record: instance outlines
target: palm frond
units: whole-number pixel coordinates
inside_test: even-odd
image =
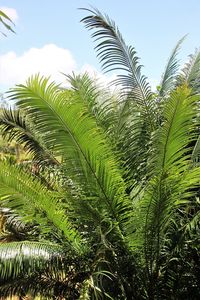
[[[55,165],[59,164],[58,160],[54,157],[52,155],[42,144],[38,136],[36,138],[34,131],[34,123],[31,124],[24,112],[22,110],[2,109],[0,117],[0,122],[2,137],[7,139],[9,142],[13,140],[23,146],[25,151],[33,156],[34,161],[38,163],[47,165],[48,164]]]
[[[37,179],[26,173],[18,167],[10,165],[1,161],[0,176],[0,198],[3,205],[5,207],[11,208],[13,212],[19,213],[23,218],[24,222],[30,222],[39,224],[41,232],[42,231],[44,235],[50,231],[58,231],[60,238],[64,235],[73,248],[78,251],[82,251],[84,247],[81,244],[81,240],[80,236],[70,223],[66,214],[65,207],[61,202],[58,194],[48,191]]]
[[[156,166],[156,170],[163,172],[163,169],[169,169],[169,167],[176,166],[180,165],[183,166],[183,162],[188,163],[188,156],[186,155],[184,156],[184,160],[181,160],[182,157],[188,150],[186,146],[194,139],[194,132],[191,131],[194,129],[193,119],[197,111],[197,107],[198,97],[194,97],[190,96],[190,90],[183,86],[178,88],[175,92],[171,93],[170,99],[165,105],[163,114],[164,118],[164,122],[160,130],[161,134],[159,141],[162,151],[158,157],[159,159],[158,163]]]
[[[19,216],[13,213],[10,209],[6,208],[1,208],[0,211],[0,242],[17,241],[24,240],[28,238],[29,237],[30,239],[30,232],[32,236],[34,238],[35,236],[33,226],[23,223]]]
[[[162,79],[160,85],[158,96],[161,97],[169,95],[170,91],[171,92],[175,85],[177,71],[178,71],[179,64],[177,58],[178,53],[183,42],[186,36],[184,36],[184,37],[180,39],[175,47],[172,52],[169,59],[164,72],[162,76]]]
[[[86,72],[82,75],[75,75],[74,73],[71,75],[67,75],[66,77],[71,86],[73,92],[74,90],[75,92],[74,96],[76,96],[82,99],[88,107],[88,111],[93,115],[96,116],[97,111],[98,107],[98,98],[100,95],[100,89],[98,89],[97,82],[96,84],[93,78],[92,80]]]
[[[74,183],[78,183],[86,194],[90,191],[90,198],[95,200],[92,205],[98,209],[106,209],[108,215],[120,225],[122,221],[121,210],[130,210],[127,206],[128,201],[125,192],[125,185],[117,162],[109,146],[103,133],[97,126],[95,121],[88,113],[88,109],[84,101],[81,96],[76,97],[77,93],[73,98],[68,99],[68,94],[61,90],[53,83],[49,84],[47,79],[36,76],[35,78],[30,78],[26,86],[20,85],[11,91],[10,99],[15,99],[17,107],[25,110],[28,117],[36,121],[35,130],[41,137],[48,149],[53,152],[55,156],[59,155],[63,157],[63,164]]]
[[[0,282],[2,283],[8,280],[14,279],[20,277],[23,273],[25,277],[34,273],[42,271],[43,272],[49,268],[56,270],[60,264],[62,267],[62,260],[63,250],[59,245],[47,243],[22,241],[24,242],[18,242],[6,243],[0,244],[0,262],[1,266],[0,273]]]
[[[195,50],[197,51],[193,54],[189,56],[189,60],[185,65],[181,71],[180,75],[178,78],[178,83],[181,84],[188,84],[189,87],[192,88],[192,92],[195,94],[199,93],[200,89],[200,52],[199,50]]]
[[[67,78],[68,79],[72,89],[75,92],[74,97],[80,97],[85,102],[88,108],[89,113],[94,116],[98,126],[100,126],[106,134],[107,138],[111,140],[111,144],[115,139],[115,143],[118,138],[120,131],[124,124],[125,120],[127,113],[126,109],[123,102],[118,94],[113,94],[109,91],[101,87],[93,78],[92,80],[86,72],[85,74],[81,75],[68,75]],[[126,112],[121,112],[122,109],[126,110]]]
[[[106,135],[108,142],[110,141],[111,148],[113,149],[123,163],[122,165],[125,166],[124,161],[129,167],[135,163],[132,156],[129,155],[126,160],[127,148],[127,144],[131,144],[130,132],[132,131],[132,137],[135,141],[139,138],[136,133],[133,129],[133,123],[135,124],[136,117],[132,112],[128,100],[125,106],[118,95],[113,95],[105,91],[99,87],[95,84],[94,80],[90,79],[87,73],[83,75],[77,75],[67,76],[68,79],[73,91],[75,91],[74,96],[82,99],[86,103],[88,110],[91,115],[95,117],[96,122],[98,126],[102,128]],[[144,138],[144,133],[141,133],[143,140]],[[135,122],[131,122],[131,118],[133,118]],[[135,148],[139,149],[138,145],[135,145]],[[133,152],[131,148],[129,153]],[[133,114],[130,116],[131,112]]]
[[[200,150],[200,136],[198,136],[197,141],[196,139],[195,145],[192,152],[192,159],[195,165],[196,164],[197,164],[199,160]]]
[[[164,237],[170,222],[173,222],[173,214],[175,209],[180,205],[184,205],[191,198],[190,188],[194,187],[198,184],[200,176],[200,169],[189,170],[192,166],[191,157],[188,153],[188,145],[194,138],[194,125],[193,121],[196,111],[196,104],[199,97],[190,96],[190,91],[185,87],[181,87],[171,94],[170,98],[165,105],[164,114],[164,119],[163,124],[155,136],[155,144],[157,156],[153,156],[151,179],[144,194],[143,198],[137,205],[139,210],[137,211],[139,219],[143,219],[143,223],[144,245],[146,261],[152,277],[153,272],[158,272],[159,264],[158,259],[164,241]]]
[[[80,20],[84,23],[86,28],[90,30],[95,30],[92,36],[97,43],[96,50],[101,63],[103,70],[110,71],[118,70],[123,72],[123,74],[118,75],[118,79],[113,82],[117,85],[122,86],[123,93],[129,96],[127,101],[132,101],[141,108],[143,114],[145,114],[149,123],[149,130],[153,131],[155,126],[154,121],[154,105],[152,99],[152,95],[149,84],[148,84],[145,76],[141,75],[141,66],[135,50],[132,46],[127,46],[124,41],[121,34],[113,21],[107,16],[102,15],[98,10],[85,10],[92,14]]]
[[[87,73],[85,73],[82,75],[75,75],[74,73],[71,75],[67,75],[66,77],[70,84],[71,88],[73,92],[73,96],[76,98],[80,97],[88,108],[88,113],[94,117],[96,122],[98,126],[102,128],[109,142],[110,139],[114,149],[116,144],[113,144],[114,139],[117,139],[117,131],[120,132],[119,126],[121,125],[117,125],[120,112],[121,105],[119,96],[117,94],[113,94],[109,91],[98,84],[98,80],[91,79]]]
[[[0,275],[0,295],[4,297],[20,296],[24,296],[28,294],[32,296],[39,296],[46,299],[52,299],[52,297],[64,296],[68,296],[74,299],[78,297],[79,293],[79,287],[87,275],[87,272],[76,270],[71,254],[66,253],[61,247],[55,244],[36,242],[31,242],[25,241],[23,242],[16,242],[4,244],[0,244],[0,262],[1,266]]]
[[[135,50],[132,46],[128,46],[125,42],[119,30],[113,21],[108,17],[103,15],[97,10],[86,10],[91,14],[81,20],[87,29],[93,31],[92,36],[96,43],[96,51],[103,68],[106,72],[119,70],[118,78],[112,83],[121,88],[121,93],[119,102],[117,104],[117,109],[113,109],[112,103],[107,102],[105,106],[110,122],[109,135],[113,138],[113,142],[117,144],[116,150],[121,154],[121,158],[123,165],[130,180],[129,185],[132,185],[135,180],[139,181],[143,180],[147,171],[147,155],[152,134],[155,130],[157,126],[157,118],[156,114],[157,104],[147,81],[146,77],[141,74],[141,66]],[[111,129],[113,134],[110,134]]]

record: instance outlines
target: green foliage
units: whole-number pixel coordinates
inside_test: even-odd
[[[171,55],[166,66],[166,68],[162,76],[162,78],[161,82],[159,86],[159,94],[157,94],[161,97],[163,97],[167,96],[167,92],[168,93],[174,88],[175,84],[175,75],[177,74],[179,65],[178,64],[177,56],[180,49],[180,47],[185,38],[184,36],[177,44],[173,50]]]
[[[199,194],[200,170],[198,165],[199,145],[199,52],[194,55],[182,71],[178,72],[177,54],[183,39],[178,42],[170,57],[157,94],[152,92],[145,76],[141,75],[141,67],[135,49],[125,43],[115,23],[98,11],[89,11],[90,15],[82,20],[86,27],[93,31],[92,35],[97,44],[96,49],[103,67],[106,71],[117,70],[120,74],[115,82],[119,87],[119,95],[111,95],[98,86],[87,74],[66,76],[71,86],[70,90],[63,89],[45,78],[38,75],[28,78],[26,85],[19,85],[9,91],[9,98],[15,101],[16,110],[2,110],[0,124],[3,137],[20,144],[31,157],[31,166],[15,165],[5,160],[0,162],[0,197],[3,219],[0,231],[9,230],[9,218],[16,219],[16,224],[23,224],[22,229],[16,225],[25,235],[16,234],[14,242],[10,242],[9,235],[5,235],[0,246],[0,294],[5,296],[32,294],[34,297],[39,295],[45,299],[116,299],[198,299],[199,291],[199,214],[200,209]]]

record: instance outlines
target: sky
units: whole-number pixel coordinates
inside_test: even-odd
[[[16,34],[7,31],[7,37],[0,36],[0,93],[4,92],[9,88],[19,83],[24,83],[28,77],[39,72],[43,75],[49,76],[58,83],[65,81],[64,76],[60,73],[71,74],[73,70],[78,73],[87,71],[93,76],[98,76],[107,83],[114,75],[102,75],[101,67],[94,50],[94,44],[89,33],[79,21],[89,13],[78,9],[95,7],[115,21],[119,28],[127,44],[134,46],[140,59],[140,63],[144,65],[142,72],[148,77],[153,89],[158,84],[170,54],[179,39],[188,33],[179,55],[181,65],[186,61],[189,54],[193,53],[195,49],[200,47],[200,0],[122,0],[56,0],[0,0],[0,9],[7,13],[14,20]]]

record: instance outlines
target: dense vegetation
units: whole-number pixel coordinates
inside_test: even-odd
[[[38,75],[28,79],[26,85],[18,85],[9,92],[9,99],[15,103],[15,108],[1,112],[0,124],[3,137],[20,144],[28,154],[29,162],[11,163],[10,159],[1,159],[0,164],[1,233],[0,256],[0,293],[2,297],[17,295],[24,296],[28,294],[49,299],[199,299],[200,291],[199,222],[200,203],[199,196],[200,170],[199,163],[200,141],[199,137],[200,52],[193,54],[183,69],[179,70],[177,56],[182,40],[178,42],[169,59],[160,84],[156,92],[152,92],[147,80],[141,73],[141,68],[135,49],[131,46],[126,45],[115,23],[98,11],[86,11],[90,14],[82,20],[86,28],[92,31],[92,36],[95,40],[98,57],[105,71],[115,70],[120,73],[114,83],[118,88],[118,93],[113,95],[107,89],[101,88],[86,74],[67,76],[72,89],[66,90]]]

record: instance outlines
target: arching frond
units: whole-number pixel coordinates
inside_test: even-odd
[[[157,104],[153,96],[149,85],[145,76],[141,75],[141,66],[134,47],[127,45],[115,23],[106,16],[102,15],[98,10],[86,10],[91,14],[81,20],[87,29],[93,31],[92,36],[96,43],[97,56],[102,64],[103,70],[107,71],[119,71],[117,78],[113,83],[121,89],[121,97],[116,110],[112,110],[112,105],[108,101],[105,106],[110,113],[110,121],[112,122],[110,128],[112,132],[111,136],[116,144],[123,161],[123,166],[126,170],[127,178],[131,179],[129,185],[132,185],[135,180],[142,181],[147,173],[147,163],[148,151],[152,133],[156,130],[157,124],[157,118],[156,114]]]
[[[0,273],[0,282],[2,283],[8,280],[14,279],[19,277],[23,275],[25,276],[29,276],[34,273],[42,271],[43,272],[49,268],[55,268],[54,271],[60,264],[60,269],[62,265],[62,260],[63,250],[59,245],[47,243],[22,241],[24,242],[18,242],[6,243],[0,244],[0,262],[1,266]]]
[[[164,72],[162,76],[162,80],[161,80],[159,92],[158,96],[161,97],[168,95],[172,90],[174,88],[176,81],[176,77],[179,65],[178,63],[177,56],[180,49],[181,45],[184,40],[186,36],[184,36],[184,37],[180,39],[175,47],[172,52],[169,59]]]
[[[158,149],[163,150],[158,157],[159,160],[154,171],[162,172],[169,169],[169,166],[179,167],[179,163],[182,169],[184,161],[187,165],[188,160],[188,156],[184,155],[188,151],[187,146],[194,138],[194,132],[192,131],[194,128],[193,119],[197,111],[197,105],[198,97],[190,96],[190,90],[183,86],[172,92],[169,100],[165,105],[163,114],[164,120],[162,127],[159,131],[161,135],[158,142],[160,146]],[[184,157],[184,159],[180,158]]]
[[[88,107],[89,112],[93,115],[96,116],[98,104],[98,98],[100,94],[100,89],[98,89],[97,84],[97,82],[96,84],[93,78],[92,80],[86,72],[82,75],[76,75],[73,73],[72,75],[68,75],[66,76],[70,84],[73,91],[75,91],[75,97],[78,97],[82,99]]]
[[[142,200],[138,204],[138,218],[143,220],[144,247],[146,260],[151,277],[154,271],[158,273],[160,252],[164,241],[165,233],[170,223],[173,222],[173,214],[176,207],[183,205],[189,201],[191,196],[189,189],[196,186],[199,182],[200,178],[200,168],[191,169],[191,156],[188,155],[188,145],[194,138],[194,125],[193,121],[196,111],[196,105],[198,98],[194,96],[190,96],[190,92],[187,88],[181,87],[171,94],[170,98],[167,102],[164,109],[164,118],[163,125],[155,136],[154,144],[156,148],[156,152],[153,157],[152,164],[152,170],[151,174],[152,178],[147,187]]]
[[[192,55],[189,56],[189,60],[185,65],[181,72],[180,76],[178,78],[178,83],[184,84],[188,84],[189,87],[192,88],[193,95],[199,93],[200,89],[200,52],[199,50],[195,50],[197,51]]]
[[[3,109],[0,116],[0,125],[1,129],[2,137],[8,139],[8,141],[13,141],[13,140],[23,146],[26,152],[31,154],[36,162],[44,165],[58,165],[59,163],[57,159],[46,149],[44,145],[41,144],[40,137],[35,135],[34,128],[34,124],[30,122],[25,114],[22,110]]]
[[[81,239],[78,233],[70,223],[66,214],[65,207],[61,202],[58,195],[54,192],[49,191],[35,178],[24,172],[17,167],[1,162],[0,165],[0,198],[3,205],[10,208],[15,212],[20,214],[25,222],[35,222],[40,225],[40,229],[44,234],[54,230],[58,231],[60,238],[64,235],[73,248],[78,251],[84,250],[84,248],[81,244]]]
[[[88,113],[88,109],[83,99],[78,93],[69,98],[66,92],[57,88],[53,83],[49,84],[47,79],[36,76],[35,78],[30,78],[26,86],[20,85],[11,91],[10,98],[15,100],[18,107],[26,111],[27,116],[34,121],[36,133],[40,136],[48,149],[53,152],[55,156],[61,156],[63,159],[63,165],[68,175],[76,185],[77,183],[85,193],[86,197],[90,197],[92,207],[96,208],[100,211],[104,210],[108,216],[117,222],[120,227],[124,217],[121,212],[125,210],[129,211],[129,206],[125,191],[125,185],[122,178],[121,171],[103,133],[98,127],[95,120]]]
[[[101,63],[102,63],[103,70],[110,71],[118,70],[123,72],[118,77],[118,78],[115,82],[116,85],[122,86],[123,91],[129,96],[127,101],[132,101],[141,108],[142,113],[146,115],[146,118],[149,123],[149,130],[154,131],[154,113],[152,95],[150,88],[145,76],[141,75],[141,66],[135,50],[132,46],[127,46],[124,41],[121,34],[113,21],[110,20],[108,16],[104,16],[97,10],[85,10],[92,14],[82,19],[82,21],[87,29],[96,31],[91,35],[97,43],[96,50]]]
[[[85,102],[88,107],[89,113],[94,116],[96,121],[97,125],[101,127],[106,134],[107,138],[112,141],[110,142],[116,150],[116,143],[118,143],[120,132],[126,120],[128,113],[128,108],[124,106],[124,102],[121,100],[119,95],[114,93],[114,94],[97,85],[97,84],[93,79],[92,80],[86,72],[85,74],[76,76],[78,75],[67,76],[72,89],[75,92],[74,97],[80,97]],[[127,112],[122,112],[123,108]]]
[[[40,296],[46,299],[52,299],[52,297],[61,296],[66,296],[77,297],[79,293],[78,291],[78,287],[88,274],[82,270],[82,274],[77,273],[80,270],[75,270],[72,259],[71,254],[66,253],[61,247],[55,244],[36,242],[31,242],[25,241],[23,242],[17,242],[2,244],[0,244],[0,262],[1,266],[0,273],[0,295],[5,297],[18,296],[23,296],[30,294],[33,296]],[[77,283],[77,288],[75,287]]]

